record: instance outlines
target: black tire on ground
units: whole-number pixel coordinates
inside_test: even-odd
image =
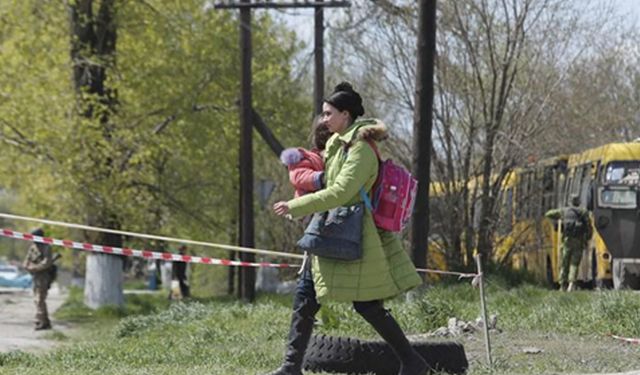
[[[596,279],[596,288],[599,289],[613,289],[613,280],[611,279]]]
[[[399,368],[399,363],[388,344],[382,341],[367,341],[350,338],[321,335],[316,335],[311,338],[304,360],[304,369],[310,371],[319,371],[346,374],[360,374],[397,375]],[[462,374],[468,369],[468,362],[462,345],[454,342],[421,342],[412,342],[412,346],[425,360],[432,370],[445,372],[453,374]]]

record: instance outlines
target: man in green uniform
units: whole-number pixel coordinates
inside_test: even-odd
[[[52,275],[51,271],[53,266],[53,258],[51,248],[48,244],[33,242],[28,249],[27,255],[23,263],[23,267],[32,275],[33,285],[34,300],[36,308],[36,319],[35,330],[51,329],[51,324],[48,315],[46,301],[48,290],[52,281]],[[45,232],[39,228],[31,232],[32,235],[43,237]]]
[[[561,266],[559,278],[560,290],[574,291],[576,278],[582,254],[592,236],[592,229],[588,211],[580,207],[580,198],[576,195],[572,195],[571,200],[572,206],[549,210],[545,215],[548,219],[560,220],[562,225],[562,241]]]

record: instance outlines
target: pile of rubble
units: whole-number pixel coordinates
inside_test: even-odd
[[[427,334],[427,336],[434,337],[453,337],[460,336],[464,334],[473,334],[482,330],[484,325],[483,321],[480,317],[473,321],[464,321],[454,317],[448,319],[448,325],[445,327],[441,327]],[[493,314],[488,319],[488,323],[487,323],[489,330],[501,331],[497,327],[497,315]]]

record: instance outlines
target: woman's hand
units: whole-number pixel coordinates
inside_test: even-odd
[[[274,212],[278,215],[281,216],[287,215],[289,213],[289,209],[288,205],[286,201],[281,201],[276,203],[275,203],[273,207]]]

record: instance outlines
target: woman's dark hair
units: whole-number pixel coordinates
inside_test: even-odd
[[[349,82],[343,81],[336,86],[332,94],[328,97],[324,99],[324,102],[330,104],[341,111],[348,111],[350,114],[353,121],[358,117],[363,115],[365,112],[360,94],[354,90],[352,86]]]
[[[326,125],[320,121],[320,116],[316,116],[313,121],[312,126],[311,132],[309,138],[312,148],[320,150],[324,150],[326,146],[326,143],[332,134]]]

